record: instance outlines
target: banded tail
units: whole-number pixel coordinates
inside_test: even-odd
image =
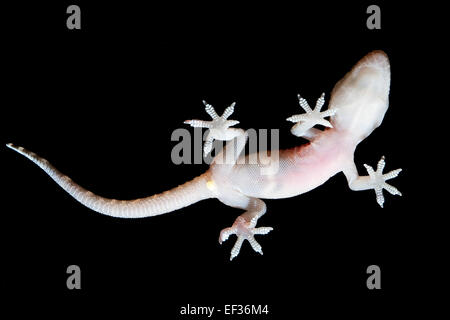
[[[159,215],[173,211],[184,207],[205,199],[211,198],[214,196],[207,187],[209,173],[207,172],[197,177],[190,181],[168,191],[148,197],[134,200],[122,200],[110,199],[98,196],[75,183],[70,178],[59,171],[45,159],[21,147],[16,146],[10,143],[7,146],[31,160],[48,174],[52,179],[75,199],[87,207],[93,210],[106,215],[122,218],[140,218]]]

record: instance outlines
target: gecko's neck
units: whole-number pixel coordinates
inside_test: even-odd
[[[301,145],[285,150],[285,155],[291,157],[298,159],[304,159],[310,156],[318,157],[322,154],[333,154],[337,155],[343,153],[353,153],[358,143],[358,142],[354,140],[352,135],[346,132],[340,131],[333,129],[327,129],[311,141]]]

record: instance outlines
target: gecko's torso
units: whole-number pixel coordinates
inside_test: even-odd
[[[266,153],[258,154],[256,163],[252,163],[252,156],[247,155],[240,163],[235,164],[229,175],[221,179],[220,185],[228,185],[248,196],[269,199],[293,197],[309,191],[317,187],[342,170],[345,163],[352,154],[355,147],[354,143],[347,138],[344,133],[330,129],[323,132],[310,142],[300,146],[278,151],[278,163],[260,161]]]

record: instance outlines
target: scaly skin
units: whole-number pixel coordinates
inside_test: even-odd
[[[207,113],[212,117],[213,121],[191,120],[184,122],[194,127],[204,127],[210,130],[204,149],[205,154],[209,154],[214,139],[230,141],[204,174],[176,188],[154,196],[130,201],[124,201],[100,197],[86,190],[61,173],[46,160],[23,148],[8,143],[8,147],[20,153],[38,165],[57,183],[78,201],[93,210],[111,216],[123,218],[136,218],[153,216],[176,210],[204,199],[216,198],[227,205],[245,210],[236,220],[232,226],[221,231],[219,238],[220,244],[233,234],[237,234],[237,240],[231,252],[230,260],[238,255],[244,240],[248,240],[254,250],[262,255],[262,249],[253,235],[266,234],[273,229],[269,227],[256,227],[257,221],[266,211],[266,204],[260,199],[275,199],[291,197],[307,192],[321,185],[331,177],[340,172],[344,172],[351,190],[375,189],[377,201],[382,208],[384,202],[383,189],[395,195],[402,195],[396,188],[386,183],[386,180],[395,178],[402,169],[394,170],[386,174],[382,174],[385,164],[384,157],[380,160],[376,171],[365,164],[369,176],[359,176],[353,160],[354,152],[358,144],[380,125],[387,109],[390,83],[390,66],[386,54],[381,51],[375,51],[362,58],[343,79],[338,82],[332,92],[328,110],[320,111],[325,102],[323,93],[312,110],[305,99],[299,97],[299,103],[306,113],[292,116],[286,120],[296,123],[291,131],[295,135],[309,139],[308,144],[286,150],[279,151],[277,158],[272,156],[272,162],[250,162],[252,155],[244,157],[232,156],[231,160],[221,164],[224,155],[236,143],[237,156],[246,144],[247,134],[244,130],[230,127],[240,123],[235,120],[227,120],[234,110],[234,103],[219,117],[212,106],[204,102]],[[324,131],[314,128],[317,124],[327,127]]]

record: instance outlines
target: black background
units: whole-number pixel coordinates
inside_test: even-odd
[[[423,147],[420,134],[411,137],[411,123],[421,121],[418,82],[432,81],[418,76],[427,67],[424,46],[431,41],[422,18],[428,14],[422,7],[389,5],[381,1],[382,30],[366,29],[366,8],[371,2],[336,4],[324,3],[290,5],[272,2],[196,4],[169,3],[162,5],[125,2],[60,1],[53,3],[17,5],[3,12],[7,27],[4,37],[4,74],[1,143],[13,142],[41,155],[82,186],[102,196],[123,199],[143,197],[172,188],[206,171],[207,165],[173,165],[170,154],[175,142],[170,141],[171,133],[187,119],[208,119],[201,102],[204,98],[220,112],[233,101],[238,102],[232,117],[244,128],[280,128],[280,148],[289,148],[305,141],[291,135],[286,117],[299,112],[296,95],[300,93],[313,104],[322,92],[329,94],[337,81],[363,56],[374,49],[383,49],[390,58],[392,75],[390,107],[381,126],[359,146],[354,157],[361,174],[365,172],[362,163],[374,166],[383,154],[386,158],[386,171],[401,167],[404,171],[392,182],[403,194],[402,198],[386,194],[385,209],[378,208],[373,191],[351,192],[342,173],[317,189],[294,198],[267,201],[268,211],[258,224],[275,228],[268,236],[259,237],[265,256],[259,256],[245,243],[239,256],[230,263],[229,256],[235,237],[220,246],[217,241],[220,230],[231,225],[240,210],[227,207],[216,200],[207,200],[167,215],[137,220],[115,219],[95,213],[76,202],[31,162],[2,146],[0,153],[3,164],[2,180],[7,206],[3,208],[4,280],[11,301],[34,301],[33,308],[64,316],[57,306],[70,313],[86,311],[88,306],[102,313],[106,311],[144,312],[145,317],[183,318],[178,312],[186,303],[221,308],[225,304],[269,304],[270,315],[249,319],[297,317],[306,313],[355,316],[384,315],[393,306],[398,314],[418,308],[403,297],[420,295],[419,286],[431,279],[422,273],[424,241],[428,226],[419,215],[428,209],[416,185],[420,173],[417,164],[417,149]],[[66,268],[73,263],[82,269],[82,290],[66,290]],[[81,6],[82,30],[66,29],[66,7],[72,3]],[[368,291],[366,268],[373,263],[381,267],[383,289]]]

